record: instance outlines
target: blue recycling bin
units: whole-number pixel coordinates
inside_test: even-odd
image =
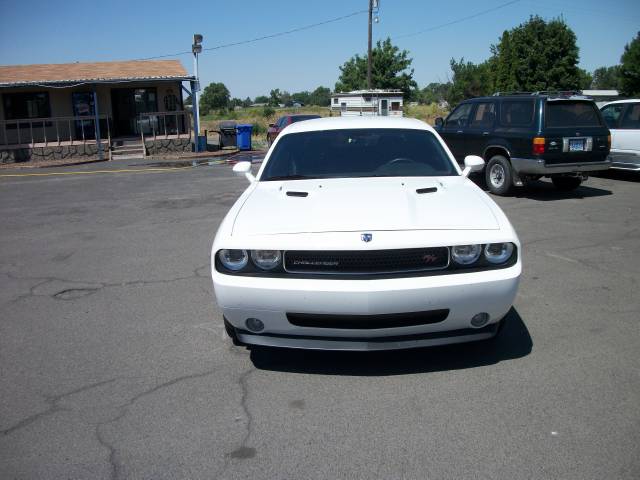
[[[236,126],[237,140],[237,145],[239,150],[252,150],[251,139],[253,124],[240,124]]]
[[[207,137],[203,135],[199,135],[198,138],[198,151],[201,152],[206,152],[207,150]]]

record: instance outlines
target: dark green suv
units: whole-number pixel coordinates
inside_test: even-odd
[[[522,186],[527,180],[550,177],[556,187],[562,190],[574,190],[587,178],[586,172],[609,169],[610,133],[594,101],[573,92],[561,93],[549,93],[535,92],[474,98],[461,102],[445,119],[436,118],[436,129],[443,138],[459,163],[468,155],[478,155],[484,158],[486,163],[485,171],[486,183],[491,192],[500,195],[505,195],[515,186]]]

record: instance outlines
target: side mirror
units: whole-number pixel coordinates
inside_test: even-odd
[[[485,164],[484,160],[479,156],[474,155],[470,155],[465,157],[464,161],[465,167],[462,173],[466,178],[472,172],[477,172],[482,170]]]
[[[233,168],[233,172],[239,175],[244,175],[249,181],[251,183],[255,181],[255,178],[251,172],[251,162],[247,161],[241,161],[236,163]]]
[[[272,128],[276,127],[275,126],[275,123],[269,123],[269,127]]]
[[[441,117],[437,117],[435,120],[435,126],[439,128],[442,128],[444,125],[444,119]]]

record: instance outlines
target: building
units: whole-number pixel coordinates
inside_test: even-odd
[[[182,96],[183,82],[194,82],[178,60],[156,60],[58,64],[0,66],[0,163],[43,158],[63,158],[79,156],[111,156],[123,151],[130,153],[140,149],[140,154],[168,150],[190,150],[192,133],[190,112],[185,111]]]
[[[373,90],[361,90],[343,93],[334,93],[331,98],[331,104],[330,108],[332,113],[338,113],[342,116],[392,116],[403,117],[403,94],[401,90],[389,90],[375,89]]]

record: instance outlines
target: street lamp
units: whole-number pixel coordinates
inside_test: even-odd
[[[198,54],[202,52],[202,46],[203,36],[200,34],[194,34],[193,38],[192,51],[194,58],[194,73],[195,81],[193,81],[191,86],[192,94],[192,104],[194,119],[194,127],[195,139],[194,150],[197,154],[199,150],[199,106],[198,93],[200,89],[198,70]]]

